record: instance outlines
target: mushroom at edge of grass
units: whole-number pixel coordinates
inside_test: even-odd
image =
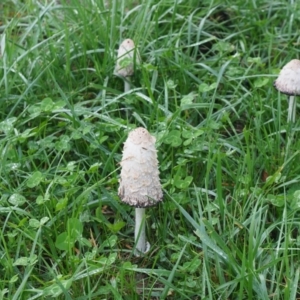
[[[141,256],[149,250],[150,246],[146,240],[145,229],[145,208],[156,205],[157,203],[162,201],[163,195],[159,177],[158,163],[157,156],[157,151],[155,147],[155,143],[156,139],[143,127],[139,127],[130,132],[127,139],[124,144],[122,159],[120,163],[122,168],[120,176],[118,194],[122,202],[134,207],[135,207],[135,217],[136,221],[135,226],[135,256]]]
[[[116,65],[114,70],[114,74],[119,76],[123,78],[124,82],[124,92],[128,92],[130,89],[130,79],[128,78],[134,74],[134,70],[135,64],[140,64],[140,56],[138,51],[132,39],[125,39],[120,45],[118,51],[117,60]]]
[[[287,122],[291,122],[294,123],[295,121],[296,105],[295,96],[300,95],[300,60],[296,59],[293,59],[283,67],[274,83],[275,88],[282,93],[289,95],[288,108],[288,115]]]

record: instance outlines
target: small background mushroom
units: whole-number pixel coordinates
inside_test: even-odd
[[[120,45],[118,52],[117,60],[114,72],[114,74],[122,77],[124,81],[124,92],[128,92],[130,89],[130,81],[129,77],[133,75],[134,74],[134,70],[135,64],[139,64],[140,62],[140,56],[138,51],[135,47],[135,45],[132,39],[125,39]]]
[[[122,168],[120,177],[118,194],[122,202],[126,203],[132,206],[136,207],[135,213],[136,215],[135,234],[136,250],[135,255],[138,256],[142,253],[147,252],[147,244],[145,234],[145,221],[144,217],[145,213],[145,208],[151,206],[155,205],[163,199],[163,195],[160,182],[159,176],[157,155],[157,151],[155,147],[155,137],[151,136],[145,128],[139,127],[130,132],[126,141],[124,144],[122,161],[120,162]]]
[[[287,120],[289,122],[295,122],[296,105],[295,96],[300,94],[300,60],[296,59],[293,59],[283,67],[277,79],[274,83],[275,88],[282,93],[289,95],[288,117]]]

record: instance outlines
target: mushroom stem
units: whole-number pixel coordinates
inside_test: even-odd
[[[135,208],[135,256],[139,256],[142,254],[147,252],[147,244],[145,230],[145,208]]]
[[[129,92],[131,88],[130,83],[130,79],[127,77],[125,77],[124,80],[124,91],[125,93]]]
[[[293,123],[295,122],[295,118],[296,106],[295,96],[292,96],[292,94],[289,98],[288,115],[287,122],[291,122]]]

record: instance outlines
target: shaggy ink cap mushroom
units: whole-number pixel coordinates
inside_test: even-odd
[[[163,195],[159,178],[157,151],[155,147],[155,138],[144,128],[140,127],[135,129],[129,133],[128,137],[124,144],[122,160],[120,164],[122,168],[120,177],[118,195],[123,202],[135,207],[135,229],[134,233],[135,239],[135,247],[134,256],[140,256],[148,252],[150,248],[150,244],[146,241],[145,226],[145,208],[156,204],[161,201],[162,201]]]
[[[140,58],[139,53],[135,47],[135,45],[132,39],[126,39],[119,45],[117,60],[114,72],[115,75],[118,75],[124,77],[128,77],[133,75],[134,71],[134,58],[136,63],[140,63]],[[129,60],[131,62],[127,62],[125,60]],[[123,65],[124,60],[125,61],[125,62]]]
[[[285,94],[294,96],[299,95],[300,95],[300,60],[296,59],[293,59],[283,67],[277,79],[276,81],[275,79],[274,85],[278,91],[279,91]]]
[[[134,207],[143,208],[155,205],[159,202],[162,201],[163,195],[159,177],[158,163],[157,156],[157,151],[155,147],[155,142],[156,140],[145,128],[139,127],[130,132],[127,139],[124,144],[122,161],[120,162],[122,168],[120,177],[118,195],[122,201]]]

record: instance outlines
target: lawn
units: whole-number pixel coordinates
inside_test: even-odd
[[[295,123],[288,122],[288,97],[275,89],[273,85],[282,67],[291,60],[299,57],[300,2],[296,1],[238,0],[234,1],[208,0],[110,0],[2,0],[0,6],[0,241],[0,300],[65,299],[79,300],[100,299],[245,299],[300,300],[300,175],[299,106]],[[138,257],[134,255],[134,208],[121,202],[118,193],[123,145],[130,131],[137,127],[144,127],[155,137],[160,176],[164,196],[161,203],[146,210],[146,236],[151,246],[148,252]],[[134,40],[142,61],[135,66],[129,89],[124,90],[124,80],[114,74],[119,45],[126,37]]]

